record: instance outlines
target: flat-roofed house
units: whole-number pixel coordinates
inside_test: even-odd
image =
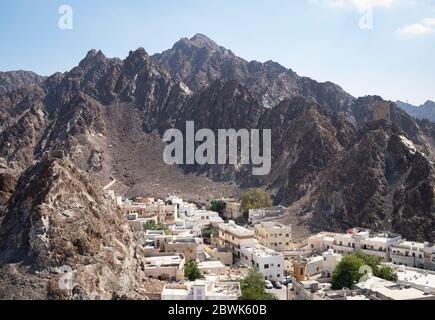
[[[241,259],[244,264],[249,267],[256,268],[259,272],[263,274],[265,280],[277,281],[281,281],[284,276],[284,255],[281,253],[258,244],[259,245],[244,247],[241,251]]]
[[[185,260],[183,254],[178,254],[176,255],[163,255],[148,257],[144,259],[144,272],[147,277],[156,279],[163,280],[179,281],[184,280],[184,272]]]
[[[209,300],[217,300],[222,301],[227,300],[238,300],[241,295],[240,282],[226,282],[218,281],[198,280],[194,282],[188,282],[184,284],[167,284],[165,285],[161,295],[161,300],[171,301],[173,300],[184,301],[186,300],[191,301],[196,300],[200,301]]]
[[[292,246],[292,229],[291,225],[287,226],[283,224],[275,222],[261,222],[255,226],[255,234],[257,238],[262,245],[274,250],[282,252],[291,250]]]

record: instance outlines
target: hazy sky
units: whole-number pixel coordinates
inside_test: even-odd
[[[0,0],[0,71],[21,69],[34,71],[44,75],[49,75],[57,71],[67,71],[79,62],[90,48],[101,49],[107,56],[124,58],[130,50],[143,47],[151,54],[167,49],[182,37],[190,37],[197,33],[203,33],[245,59],[262,61],[274,60],[304,76],[308,76],[320,81],[333,81],[355,96],[374,94],[393,100],[399,99],[416,104],[435,99],[435,0],[206,0],[61,0]],[[73,30],[63,30],[58,27],[60,5],[70,5],[73,10]]]

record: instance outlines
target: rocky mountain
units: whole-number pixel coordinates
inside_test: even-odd
[[[49,156],[45,155],[43,160],[28,168],[21,177],[14,193],[8,204],[0,230],[0,299],[116,299],[120,298],[145,299],[147,290],[161,287],[160,283],[153,283],[141,276],[142,260],[141,248],[137,246],[122,213],[107,199],[102,196],[101,186],[67,160],[59,159],[59,155]]]
[[[354,141],[350,143],[338,160],[327,171],[323,172],[318,185],[311,199],[312,212],[313,216],[310,221],[312,226],[319,229],[326,224],[337,229],[358,225],[379,230],[393,230],[410,238],[422,241],[435,238],[435,224],[434,215],[435,209],[433,200],[435,191],[433,162],[416,146],[396,124],[382,120],[366,124],[357,134]]]
[[[300,76],[274,62],[247,62],[201,34],[189,39],[181,39],[172,49],[150,57],[143,48],[131,51],[125,60],[106,57],[101,51],[91,50],[78,66],[63,74],[54,74],[39,85],[21,88],[0,96],[0,174],[6,174],[0,188],[4,203],[8,201],[0,231],[4,243],[0,255],[4,261],[27,260],[43,269],[54,267],[42,263],[47,255],[59,254],[53,246],[47,249],[46,242],[34,238],[40,250],[29,244],[29,238],[45,234],[44,223],[28,223],[35,217],[41,216],[42,208],[52,208],[45,214],[61,225],[65,203],[54,206],[56,191],[65,188],[63,197],[73,204],[79,199],[78,209],[102,206],[113,213],[115,222],[116,209],[104,207],[97,192],[81,196],[81,190],[88,190],[81,178],[84,172],[99,183],[106,184],[114,178],[120,191],[130,196],[147,194],[157,196],[175,193],[198,202],[217,195],[233,195],[248,187],[265,187],[273,194],[276,203],[289,206],[290,216],[307,229],[340,231],[354,224],[400,232],[411,240],[435,240],[433,232],[434,213],[433,164],[435,152],[435,125],[428,121],[416,120],[391,102],[372,96],[354,98],[333,83],[320,83]],[[253,176],[250,165],[201,166],[197,165],[168,166],[163,163],[163,133],[169,128],[184,129],[186,121],[194,121],[197,128],[224,129],[272,129],[272,169],[268,176]],[[84,210],[70,225],[76,229],[79,219],[86,225],[99,222],[99,212],[87,217]],[[42,160],[48,151],[63,155],[62,160],[57,159],[49,165]],[[55,177],[72,175],[73,185],[57,184]],[[122,231],[112,225],[95,233],[114,233],[117,240]],[[89,255],[94,264],[101,260],[94,250]],[[72,249],[72,257],[78,254],[79,246]],[[97,243],[103,246],[107,239],[103,236]],[[36,189],[36,180],[47,188]],[[84,260],[70,262],[80,266]],[[101,289],[105,298],[107,289]]]
[[[397,101],[396,103],[398,107],[402,108],[404,110],[412,116],[416,118],[421,120],[426,119],[432,121],[430,122],[435,122],[435,102],[431,101],[428,101],[422,105],[418,106],[411,105],[411,104],[400,101]]]
[[[276,62],[270,61],[263,63],[256,61],[249,62],[237,56],[231,51],[218,45],[212,40],[201,34],[197,34],[191,39],[183,38],[170,49],[153,57],[157,63],[168,71],[176,81],[182,82],[195,92],[208,86],[216,80],[222,80],[227,81],[234,80],[245,86],[260,103],[269,108],[274,106],[286,98],[300,95],[313,98],[319,103],[335,111],[347,110],[354,98],[338,86],[332,83],[319,83],[311,79],[299,76],[293,71],[282,66]]]
[[[24,87],[28,86],[37,85],[41,83],[45,80],[45,77],[39,75],[33,72],[18,70],[20,71],[0,72],[0,95],[4,94],[11,91]]]

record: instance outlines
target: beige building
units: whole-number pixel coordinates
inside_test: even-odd
[[[236,225],[234,221],[230,221],[229,223],[219,225],[219,240],[220,246],[229,248],[236,256],[240,258],[240,253],[242,248],[248,246],[254,246],[258,244],[258,242],[255,238],[255,232],[240,226]]]
[[[229,268],[220,261],[216,260],[217,261],[203,261],[198,263],[198,268],[204,276],[205,275],[224,275],[228,272]]]
[[[281,252],[288,251],[292,249],[292,229],[291,225],[287,226],[280,223],[272,222],[262,222],[262,223],[255,225],[255,235],[260,243],[264,246],[277,251]]]
[[[177,205],[167,205],[159,202],[158,207],[158,219],[157,217],[158,223],[159,223],[167,225],[171,225],[175,224],[178,218],[178,209]]]
[[[186,262],[195,261],[197,257],[197,250],[200,244],[198,240],[193,237],[167,237],[164,242],[161,243],[161,248],[163,252],[170,253],[183,253],[185,258]]]
[[[144,272],[147,277],[162,280],[180,281],[184,280],[184,272],[185,260],[182,254],[177,255],[164,255],[149,257],[144,259]]]
[[[225,201],[226,207],[224,211],[224,215],[229,219],[235,220],[243,216],[243,215],[240,209],[241,209],[241,204],[237,202],[235,202],[227,201],[226,203]]]
[[[203,248],[204,252],[210,259],[217,260],[221,261],[224,265],[228,266],[232,266],[233,264],[233,252],[228,248],[224,247],[220,247],[208,246],[204,245]]]

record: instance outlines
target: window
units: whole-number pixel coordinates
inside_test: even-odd
[[[264,269],[269,269],[269,264],[265,264],[264,267]]]
[[[282,266],[280,265],[279,263],[277,266],[278,268]]]
[[[280,278],[282,276],[279,274],[277,274],[277,278]]]

